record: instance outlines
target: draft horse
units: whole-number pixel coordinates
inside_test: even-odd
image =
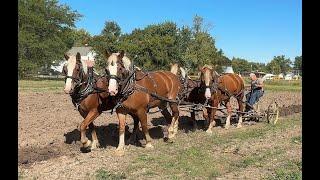
[[[242,100],[244,95],[244,83],[241,77],[236,74],[230,73],[219,76],[217,72],[213,70],[212,66],[205,66],[200,69],[201,73],[200,78],[201,82],[201,86],[205,91],[205,98],[209,100],[209,102],[213,108],[210,111],[210,120],[208,128],[205,132],[212,133],[212,128],[216,123],[214,119],[217,109],[219,104],[223,102],[227,108],[227,113],[228,113],[226,121],[225,129],[228,129],[230,126],[230,120],[232,111],[230,101],[230,99],[232,96],[236,98],[239,106],[239,120],[237,126],[239,129],[242,125],[242,113],[244,108]]]
[[[177,76],[168,71],[143,72],[136,69],[128,58],[125,58],[124,51],[117,53],[111,53],[106,51],[107,64],[106,71],[110,79],[109,82],[108,88],[110,96],[114,96],[117,100],[116,112],[119,122],[119,144],[116,151],[124,151],[124,138],[126,117],[128,113],[130,115],[135,119],[140,121],[143,133],[144,133],[146,142],[145,148],[152,148],[151,139],[148,131],[147,122],[147,113],[150,108],[159,107],[166,120],[166,125],[164,135],[164,140],[172,139],[176,135],[178,128],[179,109],[177,103],[175,101],[181,88],[181,85]],[[167,109],[167,103],[170,107],[172,112],[172,116]],[[167,128],[170,121],[171,120],[170,128]],[[138,130],[134,128],[134,134]],[[164,101],[163,97],[169,101]],[[166,132],[168,132],[168,137],[166,137]]]
[[[81,115],[84,119],[80,126],[81,138],[82,147],[86,149],[90,149],[92,150],[100,146],[99,144],[93,122],[102,112],[113,108],[114,106],[106,89],[108,85],[108,79],[105,77],[99,77],[93,73],[93,61],[89,60],[87,61],[82,59],[79,51],[76,56],[72,56],[64,55],[67,62],[62,71],[66,78],[65,81],[64,92],[70,95],[73,103]],[[88,126],[91,131],[92,143],[86,136],[86,130]]]
[[[203,104],[207,101],[204,95],[204,91],[202,91],[202,87],[200,85],[200,80],[193,80],[187,76],[187,71],[177,63],[173,63],[175,64],[170,64],[170,71],[174,74],[178,76],[183,87],[182,91],[179,94],[179,98],[184,101],[197,104]],[[195,131],[197,129],[197,125],[195,117],[195,112],[194,110],[190,112],[191,114],[191,120],[193,124],[193,129],[191,130]],[[209,119],[208,115],[207,110],[206,108],[203,109],[203,114],[204,118],[208,121]]]

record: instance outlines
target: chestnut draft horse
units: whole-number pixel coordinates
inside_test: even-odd
[[[93,61],[89,60],[86,61],[81,59],[79,51],[76,56],[72,56],[64,55],[67,62],[63,69],[62,73],[66,76],[64,91],[65,93],[70,94],[73,103],[81,115],[84,119],[80,126],[82,147],[86,149],[90,149],[92,150],[100,146],[99,144],[93,122],[102,112],[113,108],[114,106],[109,95],[106,89],[108,85],[108,79],[105,77],[97,77],[93,72]],[[92,143],[86,136],[86,129],[88,126],[91,131],[92,139]]]
[[[175,64],[170,64],[171,68],[170,69],[171,72],[179,77],[180,80],[183,87],[183,89],[179,94],[179,98],[184,101],[197,104],[203,104],[207,101],[204,95],[204,91],[202,91],[202,87],[200,85],[200,81],[195,81],[188,77],[186,70],[177,63],[173,63]],[[195,131],[197,129],[197,125],[195,117],[195,111],[191,111],[191,120],[193,124],[193,129],[191,130]],[[206,121],[209,121],[208,113],[206,108],[204,108],[203,111],[203,115]]]
[[[225,129],[228,129],[230,126],[230,120],[232,111],[230,103],[230,97],[234,96],[237,100],[239,107],[239,120],[237,125],[237,129],[242,126],[242,116],[241,111],[242,113],[244,108],[242,100],[244,95],[244,83],[242,79],[236,74],[229,73],[224,75],[220,76],[215,72],[211,66],[206,66],[206,65],[200,69],[201,73],[200,78],[201,82],[201,86],[204,90],[205,87],[205,97],[212,102],[210,102],[213,109],[211,108],[209,128],[205,131],[212,134],[212,128],[216,123],[214,119],[215,113],[217,109],[216,109],[221,102],[224,102],[227,108],[228,115],[226,121]]]
[[[126,115],[129,114],[135,119],[139,119],[146,141],[145,148],[152,148],[151,142],[151,138],[148,131],[147,122],[147,113],[150,108],[158,107],[160,109],[166,120],[165,132],[169,133],[168,138],[164,132],[164,139],[165,141],[174,137],[178,129],[178,125],[179,111],[176,99],[181,88],[181,85],[177,76],[168,71],[158,71],[145,73],[141,71],[136,70],[129,59],[124,60],[124,50],[119,53],[112,53],[106,52],[105,56],[107,57],[107,66],[106,71],[110,78],[108,87],[110,95],[118,99],[117,102],[116,112],[119,120],[119,144],[116,150],[122,152],[124,149],[124,139]],[[172,112],[172,115],[168,112],[167,107],[168,101]],[[168,125],[172,117],[172,120],[169,128],[167,129]],[[135,134],[137,129],[133,129]]]

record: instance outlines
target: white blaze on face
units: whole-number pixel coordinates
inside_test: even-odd
[[[205,77],[204,75],[205,79],[205,83],[207,87],[209,86],[210,82],[210,73],[208,69],[205,73]],[[205,95],[206,98],[209,99],[211,98],[211,93],[210,88],[206,88]]]
[[[73,73],[74,67],[75,69],[76,62],[76,58],[75,56],[71,56],[68,60],[67,65],[67,76],[70,76],[71,77]],[[71,89],[72,81],[72,79],[71,78],[67,78],[66,80],[65,87],[64,89],[65,93],[69,93]]]
[[[211,97],[211,93],[209,88],[206,88],[205,93],[205,97],[208,99],[212,98]]]
[[[112,96],[117,94],[118,90],[118,85],[116,80],[112,78],[112,79],[109,80],[109,83],[108,90],[110,94],[111,96],[112,94]],[[117,65],[115,62],[113,66],[111,65],[108,66],[108,69],[110,73],[110,75],[116,76],[117,74]]]

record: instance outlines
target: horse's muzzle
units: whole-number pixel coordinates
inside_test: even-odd
[[[114,96],[119,92],[117,90],[113,91],[112,89],[111,91],[109,91],[110,96]]]

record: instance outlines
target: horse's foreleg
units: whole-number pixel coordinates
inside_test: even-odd
[[[125,142],[125,128],[126,114],[124,114],[120,112],[117,111],[117,115],[119,122],[119,142],[118,146],[116,150],[121,152],[122,151],[124,150]]]
[[[137,140],[137,135],[139,128],[139,120],[137,116],[133,115],[132,116],[134,121],[134,125],[132,134],[131,135],[129,141],[131,144],[135,144]]]
[[[230,101],[229,100],[226,104],[227,108],[227,111],[228,115],[226,121],[225,129],[229,129],[230,125],[231,114],[232,112]]]
[[[92,123],[94,119],[99,116],[99,112],[97,110],[93,110],[89,112],[86,117],[83,121],[80,126],[81,138],[81,142],[83,147],[86,148],[90,146],[91,146],[91,142],[86,136],[86,129],[88,126],[88,125]]]
[[[147,114],[145,110],[140,110],[138,113],[138,117],[140,120],[141,125],[142,129],[142,130],[144,133],[146,141],[146,143],[145,147],[148,148],[153,148],[152,143],[151,145],[151,140],[152,140],[149,134],[147,123]]]
[[[212,129],[216,124],[216,122],[214,118],[215,116],[216,110],[217,112],[216,106],[217,108],[218,106],[218,102],[217,100],[213,100],[212,104],[213,106],[211,107],[216,107],[212,109],[211,110],[207,110],[208,113],[209,111],[209,125],[207,130],[205,131],[210,134],[212,133]]]
[[[95,149],[99,147],[100,147],[100,146],[97,136],[95,128],[95,126],[92,121],[89,125],[89,129],[91,130],[92,142],[91,146],[91,150]]]
[[[195,131],[197,128],[198,130],[198,128],[195,116],[195,111],[191,111],[191,120],[193,124],[193,126],[192,130]]]

